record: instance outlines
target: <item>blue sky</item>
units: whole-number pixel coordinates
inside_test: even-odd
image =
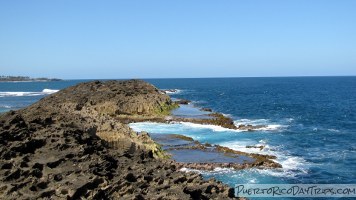
[[[95,1],[85,0],[0,0],[0,74],[9,75],[21,75],[54,77],[71,79],[76,78],[159,78],[182,77],[234,77],[257,76],[304,76],[327,75],[356,75],[356,1],[352,0],[219,0],[160,0]]]

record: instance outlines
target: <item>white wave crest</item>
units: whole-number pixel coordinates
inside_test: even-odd
[[[263,131],[272,131],[281,130],[288,127],[288,125],[277,124],[275,123],[270,122],[270,120],[266,119],[238,119],[240,120],[235,120],[234,123],[236,126],[243,125],[264,126],[264,127],[256,129],[256,130]]]
[[[233,168],[223,168],[217,167],[213,169],[215,170],[209,171],[201,170],[186,168],[184,167],[179,170],[180,171],[189,173],[187,172],[194,172],[202,174],[208,174],[215,173],[213,174],[224,173],[231,173],[235,171]]]
[[[255,153],[267,155],[272,155],[276,156],[275,161],[282,165],[282,169],[260,170],[254,169],[254,172],[264,174],[269,176],[288,177],[294,177],[300,174],[304,174],[308,172],[308,163],[301,157],[290,155],[287,151],[283,150],[282,146],[272,146],[267,139],[262,139],[257,142],[248,138],[240,138],[239,140],[227,141],[226,140],[221,142],[215,143],[235,150],[250,153]],[[229,133],[234,132],[243,132],[239,130],[233,130],[225,128],[219,126],[209,125],[196,124],[188,122],[175,122],[171,124],[160,123],[144,122],[139,123],[131,123],[130,127],[136,131],[146,131],[154,133],[177,133],[186,135],[196,140],[200,140],[200,137],[204,137],[205,131],[204,129],[211,129],[206,132],[225,132]],[[214,170],[214,173],[231,173],[226,169],[218,169],[218,168]],[[195,171],[199,173],[208,173],[202,171],[182,168],[182,171]],[[204,132],[203,135],[198,132]]]
[[[0,92],[0,97],[14,97],[31,96],[36,96],[52,94],[59,91],[60,90],[49,89],[45,89],[40,92]]]
[[[275,149],[264,142],[257,143],[257,144],[250,140],[242,140],[238,141],[233,141],[221,143],[219,145],[223,146],[239,151],[249,153],[254,153],[263,154],[265,155],[270,154],[271,156],[271,151],[275,151],[277,149]],[[262,146],[264,148],[261,150],[262,149],[258,148]]]
[[[171,126],[173,124],[179,124],[184,126],[182,127],[197,129],[208,129],[213,131],[214,132],[236,132],[234,133],[241,132],[246,132],[249,130],[240,130],[225,128],[217,125],[201,124],[194,123],[190,122],[171,122]],[[136,131],[143,130],[148,127],[151,127],[151,125],[155,125],[156,128],[163,129],[170,129],[170,128],[167,124],[147,122],[141,122],[139,123],[134,123],[130,124],[130,127],[134,129]],[[287,126],[279,125],[266,125],[268,126],[256,129],[258,131],[267,131],[282,130],[280,129]]]
[[[234,121],[235,125],[244,125],[248,124],[253,125],[264,125],[270,122],[269,121],[268,119],[238,119],[240,120],[236,120]]]
[[[223,116],[226,117],[233,118],[233,115],[229,114],[222,113]]]
[[[138,122],[136,123],[130,123],[129,125],[133,130],[137,132],[142,131],[146,131],[158,133],[165,133],[176,132],[177,130],[181,130],[186,131],[184,130],[199,129],[208,129],[214,132],[244,132],[241,130],[236,130],[232,129],[224,128],[220,126],[213,125],[209,125],[197,124],[189,122],[172,122],[169,124],[164,123],[148,122]]]
[[[12,106],[6,105],[0,105],[0,108],[8,108],[6,109],[12,108]]]
[[[266,127],[255,129],[257,130],[266,131],[270,131],[279,130],[288,126],[283,125],[273,124],[271,125],[267,125]]]
[[[178,171],[187,172],[185,173],[192,172],[201,173],[204,171],[194,169],[186,168],[184,167],[182,168]]]
[[[58,92],[60,90],[49,89],[45,89],[41,91],[44,93],[49,94],[50,94]]]
[[[339,130],[335,129],[327,129],[328,131],[333,132],[341,132]]]
[[[300,174],[304,174],[308,173],[308,165],[310,164],[301,157],[289,155],[287,152],[285,152],[278,147],[269,146],[266,141],[262,140],[258,142],[260,143],[255,144],[251,141],[234,141],[222,143],[220,145],[239,151],[250,153],[255,153],[267,155],[273,155],[277,157],[274,161],[282,165],[282,169],[256,169],[258,173],[272,176],[281,177],[294,177]],[[265,147],[261,150],[260,148],[249,148],[246,146],[251,146],[258,147],[262,146]]]
[[[188,122],[176,122],[185,126],[186,126],[194,128],[205,129],[209,129],[215,132],[227,132],[225,131],[234,132],[243,132],[243,130],[238,130],[230,129],[215,125],[211,125],[199,124]]]
[[[259,173],[277,177],[294,177],[301,174],[307,174],[308,172],[308,167],[309,163],[308,163],[301,157],[284,155],[279,155],[279,157],[277,157],[276,162],[280,163],[283,167],[280,169],[263,169],[265,170],[257,169]]]
[[[182,92],[182,90],[178,89],[163,89],[161,90],[167,94],[178,94]]]

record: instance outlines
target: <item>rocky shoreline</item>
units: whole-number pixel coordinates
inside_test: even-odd
[[[217,168],[229,168],[237,170],[245,169],[249,168],[268,169],[283,168],[280,164],[273,161],[276,157],[275,156],[252,153],[248,153],[234,150],[227,147],[205,143],[203,144],[199,142],[194,140],[193,138],[182,135],[176,134],[165,134],[165,136],[161,136],[161,138],[152,137],[154,140],[161,144],[163,149],[168,153],[171,154],[178,151],[183,151],[192,156],[184,156],[190,158],[191,162],[180,162],[180,157],[175,163],[178,169],[185,168],[198,170],[211,171]],[[204,156],[206,161],[209,160],[209,162],[200,162],[195,156],[194,158],[194,153],[198,153],[201,152]],[[216,157],[224,158],[222,159],[214,159],[208,154],[212,154]],[[253,148],[262,148],[259,146],[257,147],[250,147]]]
[[[221,127],[235,130],[248,131],[253,131],[268,127],[264,125],[259,125],[243,124],[236,126],[231,118],[226,116],[221,113],[215,112],[210,108],[196,108],[206,113],[201,116],[197,118],[185,117],[170,115],[152,116],[122,115],[116,116],[117,119],[126,123],[142,122],[147,121],[165,123],[184,122],[188,122],[205,125],[212,125],[221,126]],[[182,99],[177,99],[173,101],[174,108],[178,108],[178,105],[183,106],[190,104],[191,102],[190,100]]]
[[[64,89],[55,94],[46,97],[34,104],[21,110],[8,112],[0,115],[0,162],[0,198],[13,199],[43,198],[68,199],[88,198],[93,199],[206,199],[228,199],[235,198],[233,189],[215,180],[203,180],[202,176],[196,173],[186,173],[179,170],[186,168],[200,170],[213,170],[218,167],[223,168],[242,169],[255,167],[265,169],[282,167],[274,161],[275,157],[266,155],[245,153],[217,145],[204,144],[182,135],[170,135],[177,145],[168,145],[145,132],[135,133],[128,125],[129,123],[148,121],[167,123],[187,122],[214,125],[237,130],[252,131],[262,127],[247,125],[235,126],[231,118],[215,112],[208,108],[201,109],[205,112],[203,117],[194,118],[170,115],[171,111],[181,106],[190,104],[190,100],[180,100],[172,101],[170,97],[150,84],[137,80],[126,81],[88,82]],[[173,153],[182,151],[215,156],[217,162],[196,161],[196,157],[187,158],[185,162],[169,159]]]
[[[215,180],[203,180],[201,175],[194,173],[186,173],[179,171],[177,163],[167,158],[166,152],[145,133],[139,134],[131,130],[125,122],[118,116],[129,116],[133,118],[145,118],[160,119],[177,106],[169,97],[150,84],[137,80],[115,81],[82,83],[65,89],[44,98],[29,107],[19,110],[0,114],[0,199],[147,199],[229,199],[234,198],[234,190]]]

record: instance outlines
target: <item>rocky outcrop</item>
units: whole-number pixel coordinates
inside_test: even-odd
[[[218,113],[211,113],[206,115],[210,117],[208,118],[196,118],[178,117],[174,117],[168,121],[183,122],[188,122],[206,125],[214,125],[219,126],[230,129],[245,131],[253,131],[265,128],[268,126],[264,125],[252,125],[248,124],[244,125],[240,125],[236,126],[232,118],[222,115],[224,114]],[[163,121],[161,120],[156,120],[159,121]]]
[[[169,108],[174,106],[168,95],[161,94],[158,89],[148,83],[139,80],[121,81],[112,81],[102,82],[98,81],[87,83],[82,83],[72,87],[63,90],[42,100],[42,101],[30,107],[35,108],[39,104],[42,106],[51,105],[51,110],[66,109],[72,111],[80,111],[81,114],[102,115],[147,115],[151,116],[164,114]]]
[[[218,113],[211,113],[207,115],[210,117],[208,118],[193,118],[179,117],[175,117],[170,121],[184,122],[188,122],[200,124],[213,125],[220,126],[225,128],[234,129],[238,129],[238,127],[236,127],[232,119],[223,115],[224,114]]]
[[[120,117],[125,118],[140,116],[145,116],[154,118],[163,116],[176,106],[167,95],[163,94],[153,86],[145,82],[136,80],[120,81],[94,82],[84,83],[59,91],[22,110],[8,112],[0,116],[0,199],[36,199],[40,198],[63,199],[188,199],[228,199],[233,197],[233,190],[222,184],[213,180],[205,182],[200,175],[180,172],[172,161],[161,159],[166,156],[159,146],[146,133],[138,134],[133,131],[125,124],[118,120]]]
[[[97,81],[88,83],[82,83],[66,89],[45,98],[29,107],[17,112],[27,121],[51,121],[55,127],[59,125],[64,128],[68,126],[72,126],[96,136],[104,140],[111,146],[119,147],[119,149],[146,149],[147,146],[153,151],[155,156],[159,156],[163,154],[158,147],[152,140],[145,143],[138,139],[138,135],[127,126],[116,120],[114,116],[158,116],[165,115],[174,105],[168,96],[160,93],[158,89],[151,85],[145,82],[137,80],[130,80],[121,82],[113,81],[101,82]]]

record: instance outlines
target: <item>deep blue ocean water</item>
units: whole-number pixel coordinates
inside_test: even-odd
[[[151,79],[147,80],[161,89],[178,89],[178,92],[171,94],[173,98],[191,99],[196,106],[207,107],[230,116],[234,119],[236,124],[242,123],[267,125],[266,129],[253,132],[245,132],[233,131],[213,126],[205,126],[186,123],[175,124],[140,123],[130,125],[137,131],[142,130],[153,133],[176,133],[186,135],[200,141],[223,145],[237,150],[276,155],[276,161],[283,165],[283,170],[261,170],[253,169],[238,171],[218,169],[213,172],[203,172],[205,178],[214,177],[232,186],[239,183],[328,183],[332,184],[336,183],[351,184],[356,183],[356,77],[287,77],[285,78],[225,78],[203,79]],[[44,96],[53,92],[85,80],[74,80],[76,81],[11,83],[0,83],[0,112],[23,107],[37,101]],[[264,150],[246,148],[247,145],[265,145]]]

